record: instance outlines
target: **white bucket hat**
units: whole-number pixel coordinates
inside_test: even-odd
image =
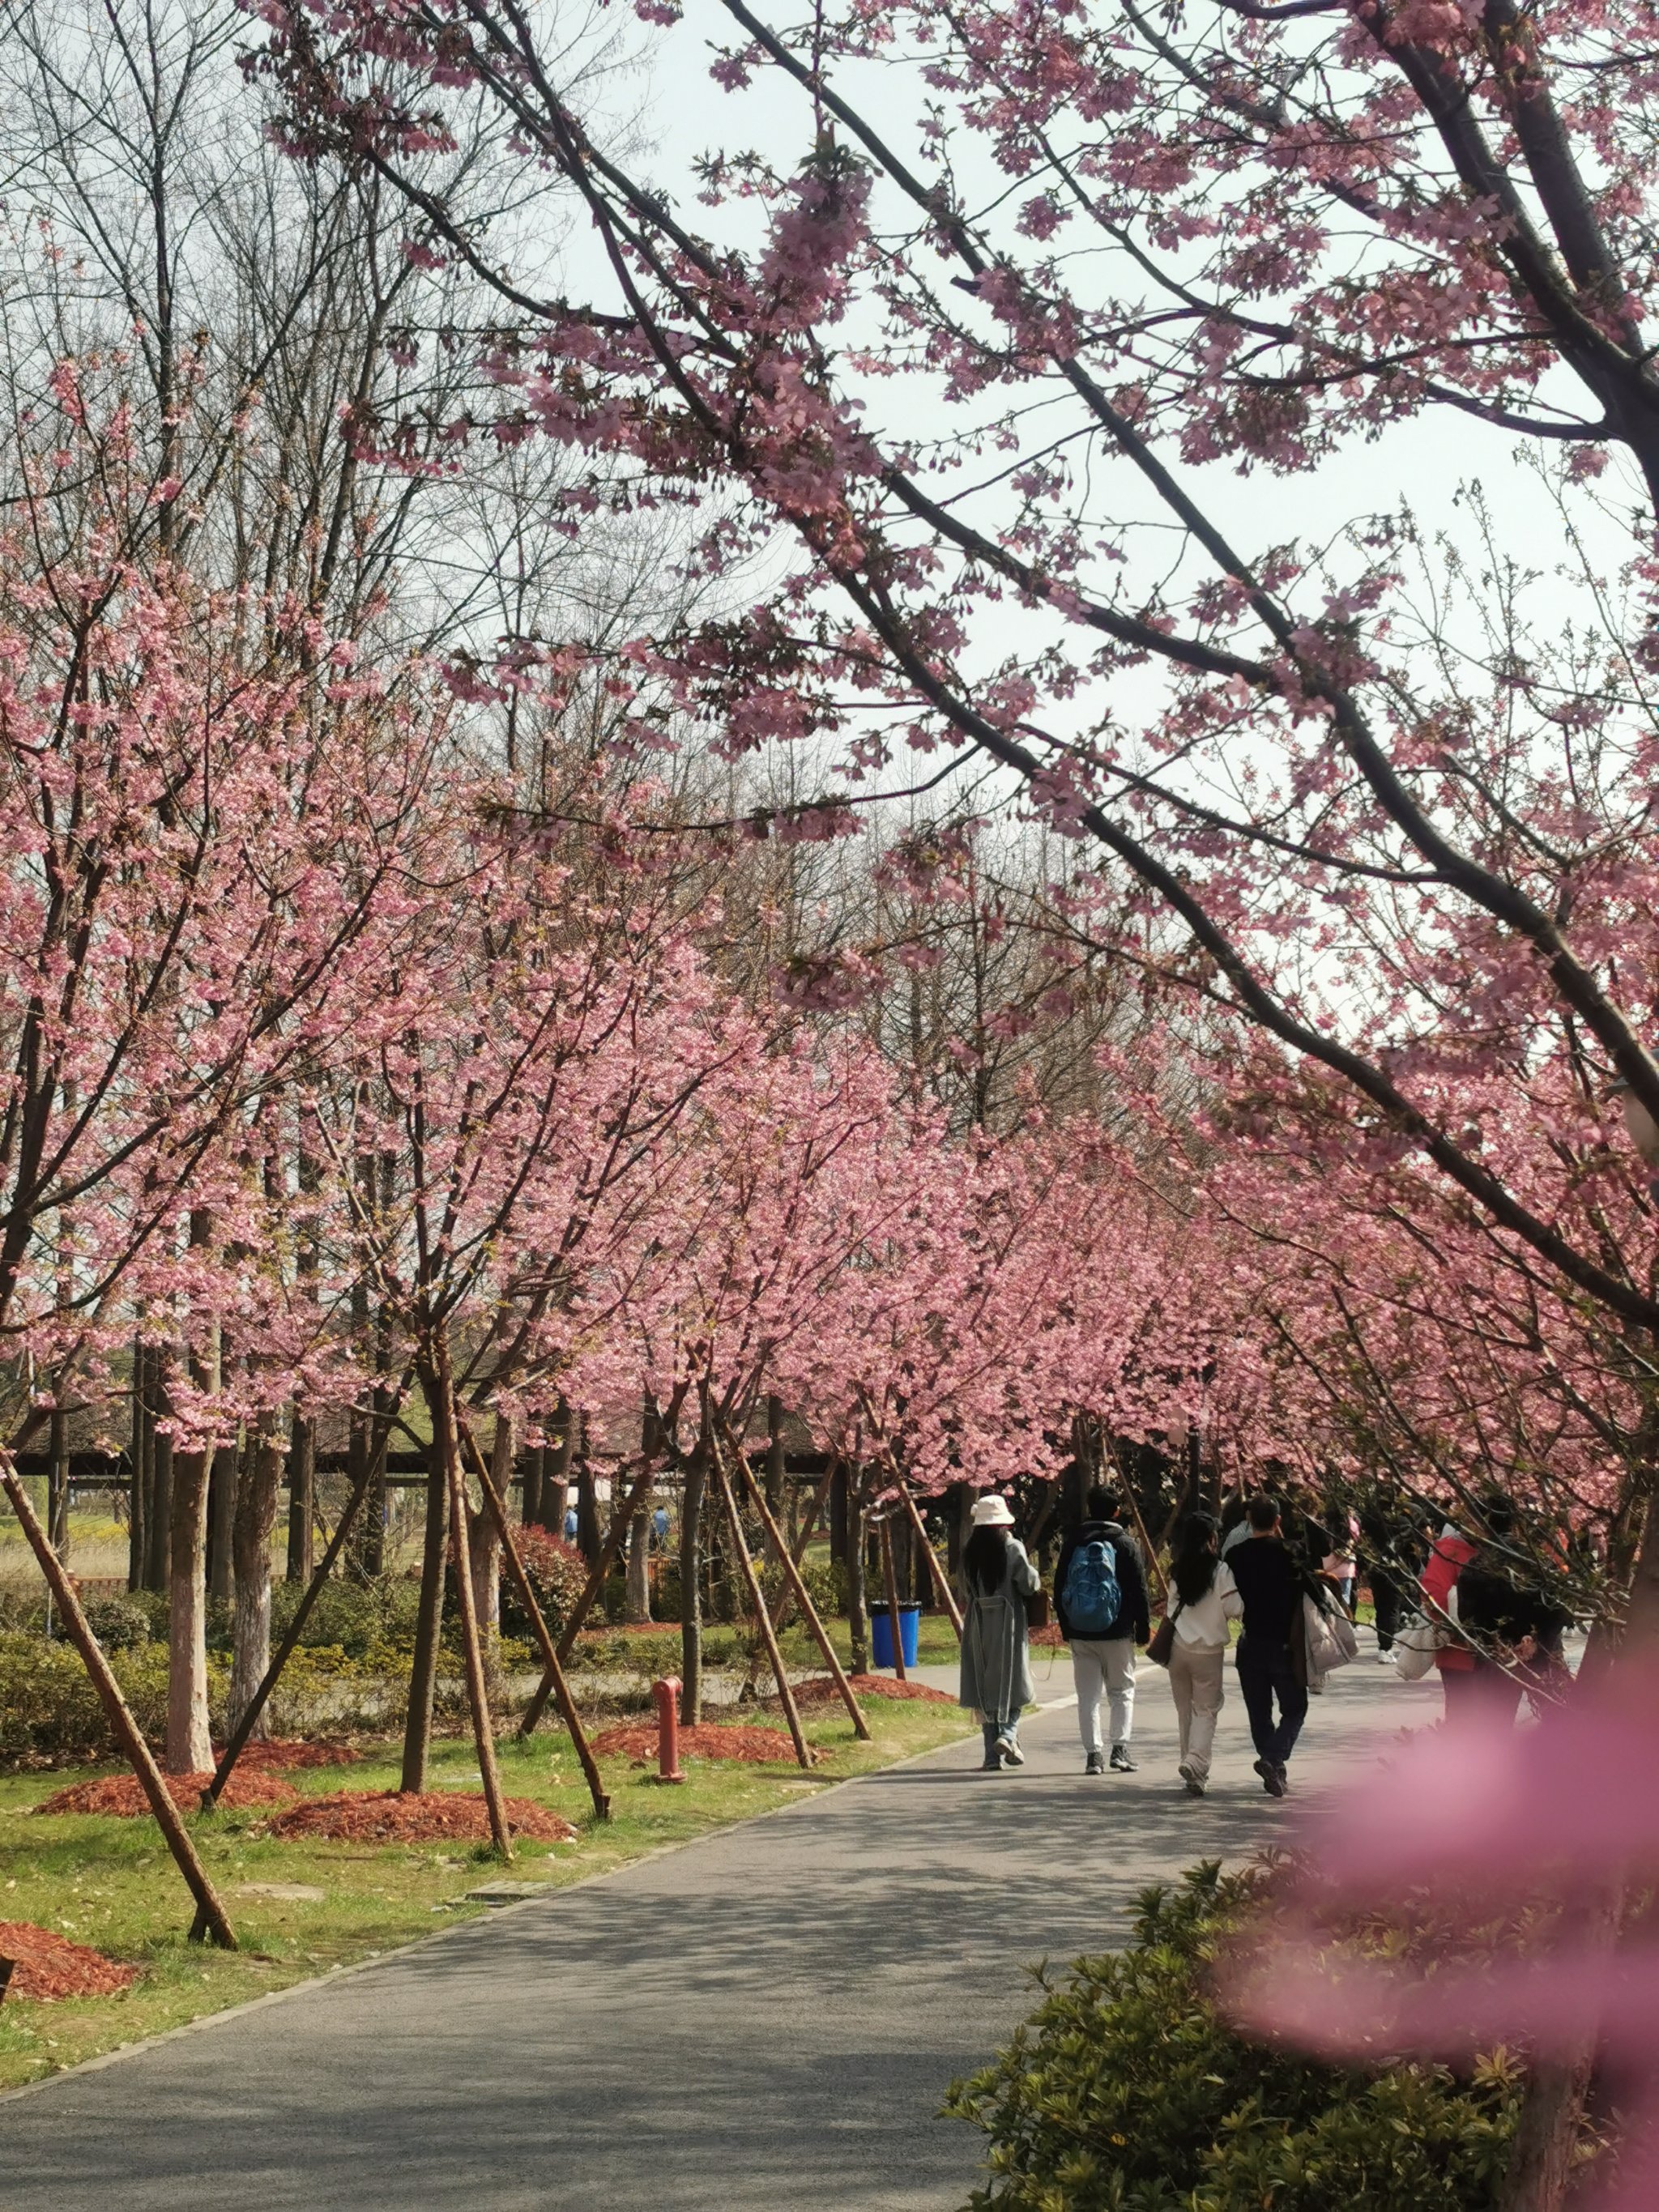
[[[1013,1525],[1014,1517],[1006,1499],[1000,1495],[991,1494],[975,1499],[971,1510],[970,1522],[973,1528],[1008,1528]]]

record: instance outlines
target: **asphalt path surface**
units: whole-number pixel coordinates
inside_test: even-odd
[[[0,2203],[9,2212],[172,2212],[219,2206],[241,2212],[952,2212],[979,2175],[980,2138],[937,2113],[948,2083],[985,2062],[1034,2002],[1030,1967],[1121,1942],[1135,1893],[1203,1856],[1238,1857],[1286,1832],[1296,1808],[1369,1759],[1395,1728],[1431,1719],[1438,1698],[1375,1663],[1368,1635],[1363,1655],[1316,1698],[1283,1806],[1261,1793],[1231,1672],[1211,1796],[1197,1802],[1181,1794],[1167,1679],[1142,1665],[1133,1776],[1084,1777],[1073,1704],[1054,1705],[1024,1723],[1024,1769],[983,1776],[977,1737],[610,1875],[471,1922],[363,1969],[339,1974],[0,2100]],[[1038,1697],[1063,1698],[1071,1670],[1036,1654]]]

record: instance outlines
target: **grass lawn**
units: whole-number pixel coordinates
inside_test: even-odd
[[[489,1909],[459,1901],[465,1891],[501,1875],[562,1887],[797,1799],[807,1790],[895,1761],[971,1731],[971,1717],[949,1706],[867,1699],[874,1743],[860,1745],[844,1717],[814,1718],[807,1731],[822,1753],[810,1783],[792,1763],[761,1766],[688,1759],[685,1785],[663,1789],[618,1759],[604,1765],[614,1817],[596,1824],[567,1735],[547,1727],[526,1745],[510,1735],[499,1747],[505,1791],[551,1806],[580,1829],[574,1844],[520,1845],[509,1869],[465,1844],[380,1845],[260,1839],[258,1810],[194,1816],[193,1834],[243,1947],[231,1954],[188,1942],[191,1901],[151,1819],[31,1816],[30,1808],[58,1789],[104,1768],[0,1778],[0,1920],[30,1920],[143,1969],[136,1985],[117,1996],[45,2003],[9,1997],[0,2008],[0,2089],[9,2088],[198,2017],[393,1948],[454,1919]],[[359,1766],[301,1771],[289,1778],[306,1794],[395,1786],[398,1771],[390,1747],[374,1747]],[[435,1746],[429,1787],[478,1788],[476,1755],[469,1739]],[[325,1891],[322,1901],[276,1900],[245,1893],[246,1884],[305,1883]]]

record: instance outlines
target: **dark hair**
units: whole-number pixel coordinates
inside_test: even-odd
[[[1087,1516],[1091,1519],[1115,1520],[1121,1511],[1122,1501],[1119,1494],[1107,1486],[1097,1484],[1090,1489],[1085,1502]]]
[[[969,1585],[985,1595],[994,1594],[1001,1583],[1006,1568],[1007,1542],[1006,1531],[998,1527],[981,1527],[971,1533],[963,1551],[963,1571]]]
[[[1179,1534],[1170,1576],[1177,1595],[1183,1604],[1195,1604],[1212,1589],[1218,1561],[1216,1548],[1219,1524],[1208,1513],[1194,1513],[1185,1522]]]
[[[1501,1540],[1513,1533],[1516,1523],[1516,1509],[1511,1500],[1500,1492],[1489,1492],[1481,1498],[1479,1508],[1480,1517],[1488,1538]]]
[[[1252,1529],[1260,1534],[1270,1532],[1280,1519],[1280,1508],[1277,1499],[1267,1495],[1251,1498],[1248,1509],[1248,1517]]]
[[[1220,1528],[1224,1534],[1229,1534],[1247,1517],[1250,1495],[1241,1488],[1231,1494],[1224,1505],[1220,1520]]]

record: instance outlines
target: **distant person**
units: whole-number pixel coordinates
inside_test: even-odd
[[[1453,1724],[1473,1692],[1475,1662],[1474,1651],[1456,1636],[1454,1625],[1456,1609],[1455,1589],[1462,1572],[1474,1554],[1477,1545],[1449,1519],[1432,1544],[1422,1573],[1420,1584],[1426,1617],[1441,1632],[1442,1640],[1434,1657],[1443,1691],[1443,1719]]]
[[[1250,1531],[1248,1516],[1249,1493],[1241,1488],[1231,1495],[1223,1509],[1220,1522],[1219,1553],[1224,1559],[1239,1542],[1248,1540]]]
[[[1018,1741],[1018,1723],[1024,1705],[1033,1700],[1025,1598],[1037,1591],[1041,1581],[1022,1544],[1012,1535],[1013,1516],[1005,1498],[991,1494],[974,1502],[962,1564],[966,1606],[961,1644],[960,1705],[978,1711],[984,1737],[984,1771],[1024,1764]]]
[[[1481,1536],[1456,1579],[1456,1612],[1459,1633],[1470,1651],[1474,1666],[1460,1678],[1459,1694],[1447,1704],[1449,1725],[1474,1720],[1500,1727],[1513,1727],[1522,1696],[1534,1692],[1548,1697],[1547,1682],[1557,1668],[1565,1676],[1565,1661],[1556,1657],[1569,1616],[1547,1595],[1540,1571],[1513,1544],[1517,1515],[1509,1498],[1495,1495],[1483,1501],[1480,1510]]]
[[[1206,1794],[1216,1724],[1224,1700],[1224,1661],[1229,1641],[1229,1620],[1238,1616],[1242,1606],[1236,1588],[1218,1589],[1222,1570],[1218,1554],[1218,1523],[1209,1515],[1197,1512],[1188,1519],[1179,1534],[1170,1577],[1173,1640],[1168,1671],[1180,1732],[1178,1773],[1189,1795],[1199,1798]]]
[[[1322,1573],[1334,1585],[1344,1610],[1352,1617],[1357,1585],[1359,1528],[1358,1518],[1345,1506],[1336,1504],[1325,1510],[1322,1519],[1329,1537],[1329,1545],[1319,1561]]]
[[[564,1516],[563,1529],[564,1540],[572,1544],[577,1543],[580,1529],[580,1521],[577,1509],[574,1504],[568,1507]]]
[[[1359,1516],[1364,1570],[1372,1598],[1379,1663],[1390,1662],[1395,1635],[1413,1607],[1413,1585],[1423,1567],[1426,1548],[1413,1521],[1411,1510],[1378,1496],[1365,1504]]]
[[[1057,1563],[1054,1586],[1055,1614],[1063,1639],[1070,1645],[1086,1774],[1105,1772],[1107,1761],[1099,1723],[1103,1694],[1109,1702],[1111,1771],[1136,1771],[1131,1751],[1136,1673],[1136,1644],[1146,1645],[1151,1632],[1145,1571],[1135,1540],[1119,1520],[1123,1501],[1111,1489],[1097,1485],[1087,1493],[1085,1519],[1066,1533]]]
[[[1283,1798],[1287,1790],[1287,1765],[1308,1711],[1309,1694],[1296,1662],[1293,1643],[1299,1631],[1307,1572],[1285,1540],[1277,1500],[1258,1496],[1249,1505],[1249,1537],[1237,1545],[1218,1571],[1215,1588],[1223,1599],[1235,1593],[1242,1602],[1242,1632],[1237,1655],[1237,1673],[1257,1756],[1254,1763],[1267,1795]]]

